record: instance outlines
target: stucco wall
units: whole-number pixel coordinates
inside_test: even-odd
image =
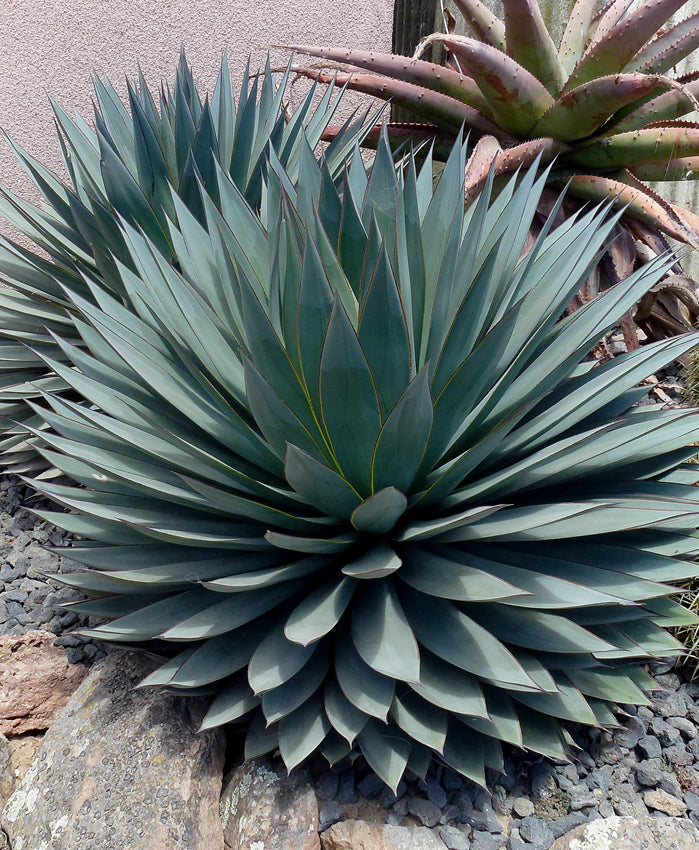
[[[91,113],[91,73],[106,74],[122,92],[124,76],[134,77],[139,62],[149,83],[171,77],[178,59],[180,44],[184,46],[198,82],[211,90],[222,52],[227,51],[233,75],[240,79],[246,57],[252,53],[253,66],[260,66],[266,52],[260,46],[283,42],[306,42],[342,44],[388,50],[391,42],[393,0],[337,0],[330,4],[312,0],[99,0],[0,0],[0,126],[42,162],[61,170],[48,96],[55,98],[70,114],[76,109],[87,119]],[[4,143],[0,143],[0,181],[27,196],[34,193]],[[278,51],[275,57],[285,64],[286,56]]]

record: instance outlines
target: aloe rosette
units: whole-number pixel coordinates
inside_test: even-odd
[[[554,43],[536,0],[503,0],[503,20],[498,19],[480,0],[453,0],[464,19],[468,35],[434,33],[422,45],[440,44],[448,56],[448,66],[391,54],[354,49],[298,44],[286,46],[321,61],[295,70],[326,83],[342,84],[405,107],[426,124],[391,126],[397,140],[454,134],[464,125],[469,131],[474,148],[466,184],[467,199],[477,196],[494,161],[497,174],[506,175],[537,160],[557,163],[549,178],[557,186],[569,180],[569,198],[613,201],[626,209],[611,260],[602,270],[604,278],[613,285],[634,269],[634,238],[656,251],[663,244],[659,231],[695,248],[699,247],[699,220],[694,212],[669,203],[646,181],[679,181],[699,177],[699,125],[685,119],[696,111],[699,88],[699,71],[676,77],[674,67],[699,47],[699,12],[670,24],[671,17],[686,8],[688,0],[648,0],[635,4],[625,0],[613,0],[596,12],[596,0],[575,0],[560,43]],[[674,297],[658,292],[650,306],[637,311],[636,321],[648,336],[658,338],[691,329],[699,316],[694,286],[681,278],[668,280]],[[634,345],[628,328],[626,341]]]
[[[47,425],[40,451],[76,486],[36,480],[35,488],[71,511],[38,513],[87,541],[65,551],[88,569],[60,578],[91,596],[74,610],[107,620],[85,634],[161,654],[164,663],[141,684],[213,697],[202,727],[244,721],[247,757],[279,751],[289,770],[319,749],[331,764],[360,751],[379,776],[394,789],[406,769],[423,776],[433,757],[480,784],[487,768],[501,769],[503,742],[562,759],[571,741],[565,721],[613,727],[615,703],[644,703],[652,681],[637,662],[674,654],[680,647],[661,627],[696,620],[670,597],[674,582],[696,574],[699,469],[685,463],[699,438],[698,412],[637,405],[640,380],[698,343],[695,334],[649,345],[602,365],[586,355],[673,261],[661,257],[560,322],[562,311],[603,250],[619,215],[597,207],[554,228],[555,211],[529,251],[522,252],[546,178],[532,169],[490,201],[488,190],[466,211],[462,200],[466,146],[457,144],[435,189],[429,157],[419,173],[411,153],[397,170],[385,136],[369,173],[357,152],[340,182],[306,149],[295,184],[278,162],[271,163],[258,217],[223,171],[217,175],[221,209],[202,191],[206,228],[175,198],[179,226],[169,225],[179,262],[174,267],[145,234],[123,224],[131,265],[114,264],[129,299],[124,303],[90,283],[93,298],[73,297],[83,348],[56,338],[72,367],[46,357],[46,362],[87,404],[48,393],[35,410]]]
[[[25,401],[48,391],[70,390],[55,372],[47,370],[42,353],[68,363],[53,339],[55,333],[77,345],[83,344],[74,324],[75,310],[67,291],[94,301],[91,286],[120,298],[127,297],[119,275],[114,272],[114,261],[131,262],[120,229],[121,219],[141,229],[173,263],[179,248],[172,240],[168,223],[176,217],[175,196],[203,223],[205,217],[199,189],[203,187],[217,203],[217,170],[225,171],[252,206],[259,208],[267,159],[274,155],[295,179],[303,143],[315,146],[335,114],[340,98],[314,86],[293,113],[287,107],[289,71],[275,79],[268,66],[254,78],[247,71],[236,99],[225,57],[211,99],[201,97],[183,54],[172,87],[163,86],[158,97],[152,93],[143,77],[129,86],[125,103],[108,81],[96,77],[94,128],[78,117],[72,120],[58,104],[53,104],[68,181],[61,179],[16,144],[8,140],[22,166],[42,194],[43,206],[35,207],[0,185],[0,213],[27,238],[22,244],[0,237],[0,447],[2,467],[20,473],[35,472],[44,464],[20,424],[38,425]],[[375,121],[364,114],[347,123],[327,153],[330,172],[341,173],[347,155]]]

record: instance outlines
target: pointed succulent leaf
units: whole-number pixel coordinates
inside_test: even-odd
[[[408,620],[401,605],[392,579],[387,578],[380,581],[365,583],[358,589],[352,614],[352,636],[355,646],[363,660],[376,671],[403,681],[419,682],[419,649]]]
[[[581,57],[584,50],[597,0],[576,0],[568,17],[565,29],[558,50],[562,67],[567,78]]]
[[[334,85],[346,84],[349,89],[362,92],[403,107],[418,114],[423,121],[431,123],[445,130],[456,133],[464,126],[469,130],[492,134],[505,142],[510,138],[509,134],[488,116],[491,111],[476,85],[472,87],[478,92],[479,98],[469,94],[469,103],[465,103],[451,96],[410,83],[385,77],[353,73],[334,75],[333,80]],[[319,72],[303,69],[304,74],[325,83],[330,82],[327,76]],[[469,104],[483,99],[480,110]]]
[[[362,660],[349,635],[345,635],[337,642],[335,652],[335,671],[340,688],[345,696],[353,706],[365,714],[386,721],[394,697],[395,685],[393,678],[380,674]]]
[[[619,22],[633,5],[633,0],[608,0],[594,16],[592,24],[586,34],[589,44],[593,44],[605,37]]]
[[[286,550],[311,554],[342,554],[353,548],[357,541],[357,536],[351,533],[334,537],[305,537],[280,533],[273,531],[267,531],[264,538],[273,546]]]
[[[426,700],[451,712],[478,717],[488,717],[485,699],[477,678],[454,666],[445,662],[430,652],[424,651],[421,656],[420,682],[412,686],[415,691]]]
[[[344,518],[351,515],[360,502],[360,497],[347,481],[335,471],[291,443],[287,443],[285,466],[285,475],[288,482],[308,503],[332,516]]]
[[[422,699],[415,694],[410,692],[403,696],[397,696],[391,710],[391,717],[396,723],[411,739],[419,742],[439,753],[443,752],[447,731],[447,713],[442,709]]]
[[[641,189],[613,179],[591,175],[577,175],[569,180],[576,193],[584,197],[597,201],[607,198],[614,200],[615,204],[624,207],[625,213],[651,225],[679,240],[695,247],[699,247],[699,231],[676,214],[668,204],[664,204]]]
[[[261,709],[268,723],[272,725],[297,709],[321,688],[328,673],[330,660],[327,646],[323,646],[317,650],[301,670],[285,682],[262,695]]]
[[[411,366],[409,331],[400,294],[386,249],[384,244],[367,288],[363,293],[357,336],[364,352],[374,380],[381,407],[382,417],[396,405],[401,389],[410,380]]]
[[[458,72],[434,63],[386,53],[353,49],[335,48],[310,45],[289,44],[284,47],[299,53],[371,72],[372,75],[382,75],[388,79],[413,84],[423,89],[432,90],[469,106],[487,116],[488,112],[488,103],[470,78]]]
[[[503,7],[506,36],[507,54],[543,83],[551,94],[556,97],[566,81],[557,50],[543,19],[538,3],[534,0],[505,0]]]
[[[256,708],[260,703],[260,699],[254,695],[245,679],[239,678],[219,691],[209,708],[200,726],[200,731],[219,726],[225,723],[237,720]]]
[[[280,621],[272,628],[260,643],[251,658],[248,668],[248,679],[251,687],[255,693],[259,695],[278,687],[286,682],[296,674],[308,661],[316,648],[312,645],[302,646],[297,643],[290,642],[285,635],[285,621]]]
[[[415,547],[410,557],[404,564],[400,573],[401,580],[423,593],[452,600],[469,601],[480,601],[511,598],[524,594],[519,588],[482,570],[446,559],[428,550]]]
[[[261,711],[257,711],[253,715],[247,729],[244,754],[246,759],[252,759],[260,757],[278,749],[279,743],[279,728],[276,723],[268,727],[264,715]]]
[[[455,770],[480,786],[485,787],[485,781],[483,744],[481,736],[459,723],[452,723],[449,728],[442,756],[445,762]]]
[[[699,155],[693,156],[648,162],[633,168],[633,175],[641,181],[683,181],[699,178]],[[679,218],[686,218],[683,214],[679,213]]]
[[[196,687],[217,681],[235,673],[248,663],[258,641],[254,630],[247,631],[241,630],[241,639],[232,652],[228,639],[225,635],[213,638],[193,650],[179,665],[169,682],[182,687]]]
[[[498,177],[513,174],[523,167],[529,167],[538,162],[548,163],[569,150],[569,146],[561,141],[550,137],[523,142],[505,150],[496,149],[487,137],[483,137],[475,148],[467,164],[465,184],[465,192],[467,203],[471,201],[484,191],[488,181]]]
[[[394,487],[390,486],[380,490],[361,503],[352,514],[351,519],[352,525],[359,531],[377,534],[384,534],[390,531],[407,508],[407,499],[404,493]]]
[[[479,0],[455,0],[455,4],[463,15],[474,36],[485,43],[500,50],[505,52],[505,26],[490,9]]]
[[[332,450],[342,474],[357,491],[365,495],[370,490],[372,448],[380,429],[380,412],[375,383],[362,348],[342,306],[336,301],[334,305],[322,351],[320,369],[320,393],[323,422]],[[347,418],[346,411],[351,408],[357,413],[350,423]]]
[[[662,74],[674,67],[677,63],[692,53],[699,44],[699,14],[694,14],[660,33],[638,52],[628,67],[633,70],[639,70],[645,73],[652,73]]]
[[[454,53],[488,99],[495,120],[507,131],[516,136],[525,136],[536,122],[553,104],[553,97],[539,80],[515,61],[501,51],[473,39],[463,36],[435,34],[432,38]]]
[[[532,130],[532,135],[553,137],[559,140],[570,142],[586,138],[594,133],[612,116],[620,109],[667,85],[664,79],[656,75],[635,73],[637,74],[620,74],[596,78],[566,92],[537,123]]]
[[[503,691],[484,685],[484,691],[486,695],[487,713],[486,717],[459,716],[459,720],[472,729],[478,730],[484,735],[493,736],[502,741],[521,746],[523,741],[523,730],[518,711],[516,709],[515,704],[508,694]]]
[[[331,724],[347,741],[351,746],[369,720],[369,716],[354,706],[346,697],[333,679],[329,679],[326,683],[324,691],[324,700],[325,710]]]
[[[621,703],[625,700],[632,700],[634,704],[649,704],[649,701],[635,683],[626,675],[624,669],[566,669],[566,676],[578,690],[586,696],[609,700]]]
[[[369,579],[380,579],[393,573],[401,567],[402,562],[392,546],[384,542],[378,542],[370,546],[368,550],[349,561],[342,569],[343,574],[354,578]]]
[[[288,445],[292,444],[312,457],[323,458],[322,451],[312,435],[298,416],[263,377],[257,369],[248,361],[245,365],[245,385],[251,411],[260,430],[263,434],[272,450],[282,459],[286,454]]]
[[[522,686],[526,689],[539,690],[509,650],[486,629],[479,625],[449,602],[410,590],[400,595],[410,624],[419,642],[443,660],[466,671],[499,683]],[[468,657],[462,655],[456,647],[463,640],[472,648]]]
[[[290,771],[318,748],[330,729],[330,724],[325,713],[321,694],[317,693],[293,712],[282,719],[279,725],[279,750],[286,767]]]
[[[648,162],[655,162],[661,159],[679,158],[696,155],[699,148],[699,125],[681,124],[677,126],[654,127],[614,134],[605,139],[603,145],[599,142],[589,142],[578,147],[575,152],[565,154],[562,159],[577,166],[619,169]]]
[[[363,729],[358,738],[359,746],[363,755],[376,774],[396,793],[400,781],[407,765],[411,749],[410,741],[394,732],[390,732],[381,727],[375,720],[370,720]]]
[[[601,37],[596,33],[594,40],[574,69],[566,84],[566,91],[571,89],[595,78],[621,72],[633,59],[636,54],[676,11],[683,6],[686,0],[648,0],[620,21]]]
[[[356,584],[351,578],[329,579],[308,595],[291,613],[284,628],[284,634],[291,641],[306,646],[318,640],[336,626],[351,600]]]
[[[422,461],[431,433],[433,417],[433,408],[429,384],[428,369],[424,367],[410,383],[396,402],[382,426],[374,450],[372,462],[372,485],[375,491],[393,485],[400,490],[409,492]]]

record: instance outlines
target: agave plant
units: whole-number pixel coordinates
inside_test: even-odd
[[[107,620],[86,635],[148,649],[165,660],[143,683],[183,694],[213,694],[202,728],[244,721],[247,757],[278,750],[289,770],[318,750],[333,764],[360,750],[381,779],[394,789],[406,769],[423,776],[433,757],[481,784],[487,767],[501,769],[503,741],[564,759],[570,740],[565,721],[613,727],[615,703],[643,703],[653,682],[636,662],[676,653],[680,645],[660,627],[697,621],[669,597],[673,582],[696,574],[699,469],[684,464],[699,436],[697,411],[636,407],[639,380],[697,344],[697,334],[654,343],[602,365],[586,357],[597,342],[674,261],[664,256],[559,322],[560,313],[593,266],[619,219],[606,205],[554,226],[555,210],[531,249],[523,251],[547,174],[510,181],[492,203],[488,190],[466,211],[463,202],[466,146],[457,144],[435,189],[429,155],[419,173],[412,153],[397,171],[384,136],[369,175],[357,151],[340,185],[306,147],[296,184],[278,161],[271,162],[258,217],[225,173],[218,172],[219,207],[202,191],[207,228],[175,197],[178,225],[168,224],[179,262],[174,266],[148,235],[122,222],[130,263],[114,262],[127,302],[87,280],[92,298],[70,295],[83,347],[56,338],[69,366],[44,354],[45,362],[85,403],[47,392],[34,409],[46,425],[39,450],[76,486],[35,480],[34,487],[71,511],[38,513],[85,540],[65,553],[88,568],[60,578],[91,596],[74,609]]]
[[[385,53],[297,44],[286,46],[321,60],[320,64],[295,69],[316,79],[339,84],[400,104],[444,135],[467,126],[474,146],[465,187],[467,200],[477,196],[494,161],[497,175],[509,174],[539,158],[542,163],[557,161],[548,178],[555,185],[569,181],[569,200],[562,210],[569,215],[585,200],[612,199],[625,210],[607,261],[600,267],[603,288],[625,278],[637,264],[636,239],[657,253],[666,247],[659,231],[695,248],[699,247],[699,217],[665,200],[645,182],[695,179],[699,174],[699,125],[680,119],[696,110],[699,93],[699,71],[676,79],[670,75],[675,65],[699,47],[699,13],[666,27],[672,15],[687,5],[688,0],[645,0],[637,5],[625,0],[612,0],[595,15],[596,0],[576,0],[558,47],[548,31],[536,0],[503,0],[504,20],[500,20],[478,0],[453,0],[464,18],[470,36],[436,33],[425,39],[417,54],[434,42],[442,45],[450,62],[447,66]],[[691,329],[699,317],[694,283],[676,274],[654,290],[635,312],[636,323],[651,338],[658,339]],[[391,129],[397,140],[430,136],[429,125],[394,125]],[[628,346],[638,346],[629,319],[623,323]],[[588,282],[587,294],[599,291],[596,276]],[[544,206],[537,227],[549,213]]]
[[[0,451],[4,468],[19,472],[36,471],[43,463],[20,423],[38,424],[25,400],[39,397],[43,391],[68,392],[69,388],[54,371],[47,370],[42,353],[67,361],[55,343],[54,333],[78,346],[83,343],[75,326],[76,312],[68,291],[94,301],[93,286],[120,299],[128,297],[114,263],[131,263],[120,229],[120,219],[142,230],[171,262],[185,263],[170,235],[169,222],[177,218],[176,198],[203,224],[205,219],[201,188],[219,204],[217,171],[225,171],[251,205],[259,208],[267,159],[273,157],[282,162],[294,180],[303,144],[316,145],[335,113],[339,100],[326,91],[319,100],[314,87],[292,115],[284,104],[289,70],[276,85],[268,63],[262,75],[253,77],[246,71],[236,106],[227,63],[224,57],[211,103],[199,95],[186,59],[182,54],[173,89],[162,88],[158,105],[142,76],[139,85],[128,85],[128,105],[122,102],[108,80],[95,79],[96,106],[93,129],[80,118],[73,120],[55,103],[54,108],[64,162],[71,183],[64,182],[10,140],[18,159],[43,195],[44,207],[35,208],[0,186],[0,212],[41,250],[35,252],[6,239],[0,239],[0,306]],[[340,173],[347,154],[373,123],[362,116],[347,125],[325,156],[332,175]]]

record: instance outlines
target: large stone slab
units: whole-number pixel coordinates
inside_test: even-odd
[[[0,636],[0,732],[8,736],[44,730],[50,726],[57,712],[65,706],[69,699],[86,675],[86,668],[82,665],[69,665],[65,649],[54,646],[55,634],[42,631],[30,631],[20,636]]]
[[[266,759],[253,759],[234,769],[224,783],[220,810],[226,850],[320,850],[318,831],[318,803],[313,788],[303,772],[297,770],[288,776],[283,766]]]
[[[123,850],[223,850],[223,838],[218,810],[226,739],[221,731],[196,733],[206,703],[171,696],[151,688],[134,691],[134,686],[155,667],[154,662],[131,652],[114,652],[96,664],[47,733],[32,766],[8,802],[0,820],[14,850]]]
[[[690,821],[685,819],[644,817],[640,818],[614,816],[609,818],[599,819],[579,826],[557,839],[551,846],[551,850],[699,850],[699,832]]]
[[[322,850],[446,850],[446,846],[437,833],[425,827],[414,828],[391,825],[374,825],[355,820],[347,820],[333,825],[321,834]]]

